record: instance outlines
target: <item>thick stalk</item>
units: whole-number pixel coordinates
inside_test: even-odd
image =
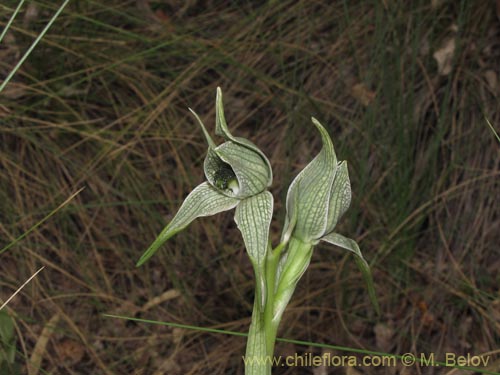
[[[252,316],[252,320],[249,331],[247,342],[246,353],[244,361],[245,363],[245,375],[271,375],[271,363],[270,359],[267,355],[266,344],[266,332],[264,322],[264,315],[261,311],[260,306],[259,297],[256,294]]]
[[[298,282],[308,267],[312,255],[313,245],[292,237],[289,242],[288,255],[279,277],[274,295],[273,306],[273,324],[277,326],[280,321],[285,309],[289,302]]]
[[[313,246],[292,237],[289,243],[288,255],[278,280],[276,279],[279,262],[284,245],[280,244],[276,249],[268,252],[265,269],[266,287],[266,299],[265,308],[262,313],[259,302],[259,293],[256,293],[252,318],[247,344],[245,360],[245,375],[270,375],[273,361],[275,342],[278,328],[286,306],[289,302],[299,280],[307,268],[311,258]]]
[[[266,344],[267,354],[269,358],[273,358],[274,348],[279,321],[276,323],[273,318],[274,304],[277,270],[281,253],[285,245],[280,243],[277,248],[269,252],[266,261],[266,291],[267,299],[264,314],[264,326],[266,334]]]

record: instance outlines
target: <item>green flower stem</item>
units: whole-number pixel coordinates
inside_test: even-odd
[[[301,241],[292,237],[288,246],[288,253],[279,276],[278,272],[282,251],[286,248],[286,243],[281,243],[274,250],[268,249],[265,265],[266,295],[265,307],[263,313],[258,302],[260,296],[256,295],[247,345],[246,356],[247,360],[245,371],[245,375],[270,375],[273,361],[274,349],[278,328],[283,314],[300,278],[308,267],[312,253],[312,245]]]
[[[273,316],[273,320],[278,321],[278,323],[293,294],[298,282],[306,270],[311,260],[313,245],[302,241],[292,236],[289,243],[288,253],[281,272],[279,278],[274,296]]]
[[[276,282],[276,277],[281,253],[286,244],[281,242],[274,250],[268,252],[266,263],[266,285],[268,298],[266,302],[264,314],[264,323],[266,334],[266,344],[267,354],[269,358],[272,358],[274,351],[274,347],[279,321],[274,320],[274,302]]]
[[[265,274],[266,300],[263,312],[259,304],[260,296],[256,292],[251,323],[247,342],[246,355],[247,362],[245,368],[245,375],[271,375],[272,359],[277,330],[277,324],[273,324],[273,312],[275,285],[275,278],[281,252],[286,244],[282,243],[273,250],[269,245],[265,262]],[[258,291],[259,282],[257,285],[256,291]]]
[[[271,375],[271,362],[267,359],[266,340],[266,334],[264,320],[264,316],[261,310],[259,296],[256,295],[255,298],[251,324],[248,335],[245,359],[245,375]]]

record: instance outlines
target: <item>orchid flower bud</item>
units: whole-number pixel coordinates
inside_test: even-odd
[[[283,299],[279,306],[286,305],[289,292],[286,285],[293,284],[290,280],[297,280],[307,267],[311,254],[310,247],[315,245],[321,240],[337,246],[349,251],[353,254],[367,284],[370,297],[374,306],[378,311],[378,305],[369,266],[355,241],[333,232],[337,223],[347,210],[351,201],[351,188],[346,161],[338,162],[331,140],[326,130],[316,119],[312,117],[312,121],[319,131],[321,135],[323,146],[320,152],[298,175],[291,184],[288,191],[286,202],[287,213],[282,238],[283,243],[290,242],[292,250],[299,249],[283,258],[281,270],[283,287]],[[303,246],[293,246],[298,240]]]
[[[332,142],[326,130],[314,117],[312,121],[320,132],[322,139],[323,147],[319,154],[303,169],[290,185],[286,202],[287,212],[285,229],[283,238],[286,243],[291,235],[307,243],[315,244],[324,236],[333,231],[338,221],[348,208],[351,200],[351,190],[346,161],[338,162],[335,153]]]

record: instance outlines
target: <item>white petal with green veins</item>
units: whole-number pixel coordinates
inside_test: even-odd
[[[187,227],[192,221],[199,217],[209,216],[232,209],[240,202],[238,199],[225,196],[207,182],[204,182],[195,188],[186,198],[174,218],[163,230],[141,257],[137,263],[137,267],[141,265],[145,262],[158,250],[160,246],[170,238]]]
[[[243,200],[236,208],[235,217],[235,221],[242,234],[246,248],[255,270],[258,291],[257,292],[260,297],[261,308],[263,308],[266,300],[265,291],[265,284],[264,265],[269,243],[269,228],[272,217],[273,209],[273,197],[271,193],[267,191],[266,191]]]
[[[351,252],[355,255],[355,260],[361,272],[366,283],[368,288],[368,292],[372,303],[378,313],[380,312],[379,307],[374,287],[374,285],[369,265],[364,258],[357,243],[353,240],[337,233],[331,233],[326,236],[320,239],[321,240],[337,246],[342,248]]]

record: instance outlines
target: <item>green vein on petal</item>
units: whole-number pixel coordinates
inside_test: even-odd
[[[246,248],[255,270],[258,292],[260,299],[261,307],[263,308],[266,300],[265,291],[265,271],[264,267],[269,241],[269,228],[272,217],[273,209],[273,197],[271,193],[267,191],[266,191],[243,200],[236,208],[235,217],[235,221],[242,234]]]
[[[355,255],[355,260],[362,274],[366,284],[367,284],[369,296],[372,303],[378,314],[380,314],[380,310],[375,291],[374,286],[372,275],[368,264],[364,258],[357,243],[353,240],[337,233],[331,233],[326,236],[320,239],[321,240],[337,246],[342,248],[351,252]]]
[[[141,257],[136,265],[138,267],[145,263],[160,247],[163,243],[176,234],[184,229],[194,220],[199,217],[210,216],[234,208],[240,202],[238,199],[228,197],[222,194],[214,188],[207,182],[203,182],[192,191],[186,198],[174,218],[163,230]]]

